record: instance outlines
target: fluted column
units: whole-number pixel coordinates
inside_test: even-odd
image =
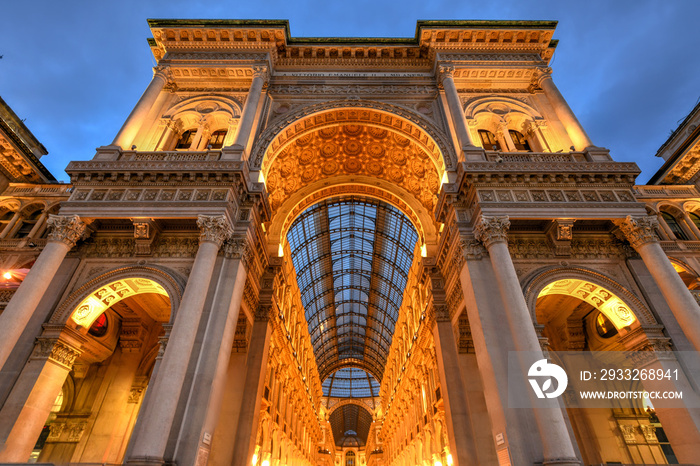
[[[655,215],[636,217],[629,216],[625,219],[614,220],[619,230],[640,255],[643,261],[666,300],[668,305],[683,331],[696,350],[700,352],[700,307],[669,260],[658,241],[655,231],[658,226],[658,220]]]
[[[269,79],[269,71],[267,66],[258,66],[253,69],[253,78],[249,92],[244,105],[237,133],[232,147],[242,151],[246,150],[251,134],[255,120],[255,117],[261,96],[263,87]]]
[[[154,75],[149,85],[117,134],[112,144],[128,150],[143,122],[153,107],[158,97],[163,90],[168,80],[170,72],[168,67],[159,66],[154,68]]]
[[[484,244],[488,251],[500,293],[502,297],[508,322],[509,333],[517,352],[541,353],[541,349],[508,247],[507,238],[507,231],[510,225],[508,217],[481,216],[474,230],[475,237]],[[544,458],[543,465],[555,465],[580,466],[561,410],[555,400],[549,400],[553,406],[545,408],[532,410],[541,438]],[[524,375],[522,379],[524,389],[528,389]]]
[[[29,321],[66,255],[85,232],[85,225],[78,216],[67,216],[49,215],[47,223],[51,231],[46,245],[22,283],[15,293],[4,311],[0,316],[0,327],[2,334],[0,341],[0,368],[2,368]]]
[[[551,75],[552,69],[541,67],[536,70],[535,75],[536,84],[544,90],[545,95],[553,107],[556,114],[559,119],[563,124],[576,150],[580,151],[592,146],[594,146],[583,127],[554,83]]]
[[[200,243],[179,308],[175,317],[172,331],[156,376],[149,389],[151,393],[139,416],[142,420],[137,432],[132,435],[133,447],[127,462],[133,464],[162,464],[166,462],[164,455],[184,382],[188,366],[219,250],[223,242],[231,233],[231,227],[228,219],[224,216],[206,216],[200,215],[197,221],[200,231]]]
[[[468,129],[464,113],[454,81],[454,67],[447,65],[440,65],[438,70],[439,74],[439,81],[444,89],[450,114],[455,128],[459,144],[461,149],[468,148],[472,148],[475,146]]]
[[[58,335],[51,331],[38,338],[34,349],[8,398],[0,411],[0,463],[23,463],[27,461],[50,413],[53,405],[75,360],[81,353],[80,348],[85,338],[69,330]]]

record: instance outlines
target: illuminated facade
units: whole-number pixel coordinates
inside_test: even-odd
[[[100,147],[92,160],[69,163],[70,185],[57,184],[37,160],[45,151],[3,102],[0,259],[9,275],[0,294],[0,463],[59,463],[298,466],[576,465],[698,463],[700,456],[700,415],[696,409],[576,409],[508,408],[508,352],[636,350],[676,365],[687,387],[700,383],[700,358],[680,366],[670,350],[700,351],[699,287],[700,220],[698,111],[691,114],[660,152],[667,162],[648,187],[635,185],[637,165],[612,161],[608,150],[594,145],[554,84],[549,63],[555,48],[554,21],[420,21],[413,39],[312,39],[291,37],[286,21],[151,20],[150,46],[157,62],[153,79],[111,144]]]

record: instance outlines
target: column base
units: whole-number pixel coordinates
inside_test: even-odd
[[[581,466],[582,462],[576,458],[558,458],[554,459],[549,459],[537,464],[541,464],[543,466]]]

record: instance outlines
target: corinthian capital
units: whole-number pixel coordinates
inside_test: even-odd
[[[656,230],[659,226],[658,219],[655,215],[647,215],[649,216],[636,217],[628,216],[624,219],[618,219],[613,221],[619,230],[635,249],[647,243],[657,242]]]
[[[64,367],[70,371],[75,361],[80,355],[81,351],[73,346],[57,338],[52,338],[38,337],[31,358],[39,360],[50,360],[59,365]]]
[[[225,257],[233,259],[240,259],[244,264],[248,264],[252,254],[252,249],[249,244],[247,239],[243,237],[238,237],[234,238],[229,238],[224,245],[224,253]]]
[[[485,245],[488,250],[492,244],[501,243],[507,243],[507,233],[510,223],[507,216],[488,216],[482,215],[474,228],[474,234],[477,240],[481,241]]]
[[[453,65],[444,64],[438,66],[438,83],[442,86],[445,79],[450,78],[454,78],[454,73],[455,69]]]
[[[197,220],[197,224],[200,230],[200,242],[212,242],[216,244],[220,247],[225,240],[231,235],[232,231],[229,220],[224,215],[218,216],[210,216],[200,215]]]
[[[265,83],[267,83],[270,77],[269,69],[268,66],[262,65],[260,66],[254,66],[253,69],[253,78],[258,78],[258,77],[262,78]]]
[[[47,223],[50,232],[48,236],[49,241],[61,242],[67,245],[71,248],[75,246],[76,242],[82,237],[86,229],[85,223],[76,215],[68,216],[56,215],[50,214]]]

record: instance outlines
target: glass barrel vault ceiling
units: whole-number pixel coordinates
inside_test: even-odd
[[[375,397],[379,395],[379,384],[374,377],[363,370],[355,368],[346,367],[338,370],[326,378],[322,384],[323,395],[327,397],[348,398],[371,397]]]
[[[381,381],[418,236],[412,224],[399,210],[381,201],[359,197],[342,197],[323,201],[307,209],[294,221],[287,235],[313,347],[321,379],[326,384],[326,378],[338,369],[345,367],[354,367],[362,369]]]

